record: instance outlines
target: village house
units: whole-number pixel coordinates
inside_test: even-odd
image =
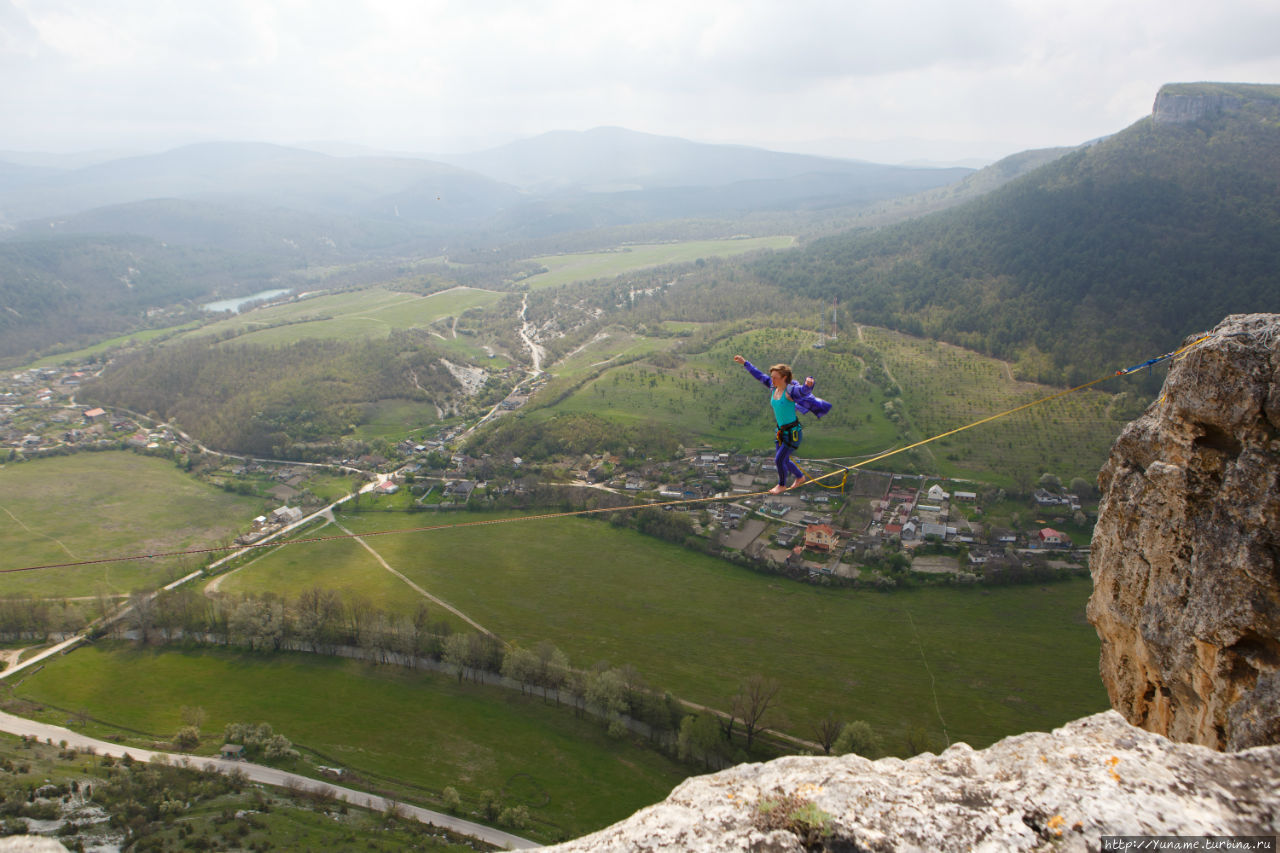
[[[1038,534],[1038,541],[1040,545],[1045,546],[1069,547],[1072,543],[1067,535],[1051,528],[1045,527],[1040,530]]]
[[[968,562],[972,565],[982,565],[987,563],[994,555],[992,551],[985,549],[977,548],[973,548],[969,551],[968,558]]]
[[[805,533],[805,547],[810,550],[829,552],[838,546],[839,540],[833,528],[827,524],[812,524],[807,527]]]
[[[476,481],[464,480],[455,480],[447,483],[444,489],[444,496],[464,500],[468,500],[477,485]]]
[[[774,539],[775,543],[782,547],[791,547],[797,537],[801,532],[799,528],[794,526],[788,525],[780,529],[775,535]]]
[[[930,522],[924,522],[921,527],[921,537],[925,539],[946,540],[949,528],[942,524]]]
[[[287,524],[301,520],[303,513],[300,508],[286,506],[282,506],[271,512],[270,516],[272,523]]]
[[[766,500],[762,506],[762,511],[766,513],[780,518],[784,516],[792,509],[788,503],[780,501],[770,501]]]
[[[1033,499],[1036,504],[1041,507],[1062,506],[1068,506],[1072,503],[1068,497],[1054,494],[1042,489],[1037,489],[1033,495]]]
[[[992,544],[1016,544],[1018,537],[1014,531],[1002,528],[991,528],[989,540]]]
[[[939,502],[949,499],[949,494],[938,484],[933,484],[926,493],[929,500]]]
[[[98,407],[87,410],[83,413],[83,417],[90,423],[96,423],[105,418],[107,413],[103,408]]]

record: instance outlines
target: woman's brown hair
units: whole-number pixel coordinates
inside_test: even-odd
[[[779,363],[769,368],[769,373],[771,374],[775,371],[780,372],[784,378],[784,382],[789,383],[793,380],[792,370],[786,363]]]

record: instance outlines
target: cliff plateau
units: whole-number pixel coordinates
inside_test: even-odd
[[[1205,84],[1170,84],[1162,87],[1158,93],[1153,108],[1153,121],[1157,124],[1185,124],[1226,113],[1251,112],[1262,118],[1276,119],[1280,114],[1280,87],[1272,85],[1244,84]]]
[[[1275,836],[1280,830],[1280,747],[1277,735],[1280,603],[1280,315],[1236,315],[1228,318],[1172,364],[1161,398],[1122,433],[1100,478],[1104,493],[1092,557],[1095,585],[1088,612],[1102,639],[1102,672],[1115,709],[1079,720],[1048,733],[1017,734],[978,752],[964,744],[909,759],[788,757],[689,779],[660,802],[607,829],[550,849],[563,853],[610,851],[990,851],[1097,851],[1104,835]]]

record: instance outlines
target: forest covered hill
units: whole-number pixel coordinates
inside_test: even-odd
[[[945,340],[1019,363],[1023,376],[1043,381],[1073,383],[1173,348],[1184,336],[1208,327],[1229,313],[1276,309],[1280,295],[1280,86],[1165,86],[1157,103],[1199,106],[1146,117],[1120,133],[1069,154],[960,207],[877,231],[854,232],[818,241],[804,252],[766,258],[755,269],[764,280],[804,295],[840,301],[841,308],[860,321]]]

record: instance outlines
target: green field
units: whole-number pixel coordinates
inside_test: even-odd
[[[355,340],[386,337],[393,330],[430,327],[449,317],[455,317],[472,308],[488,306],[502,297],[501,293],[462,287],[424,296],[374,287],[354,291],[317,295],[293,302],[267,307],[210,324],[186,335],[182,339],[232,333],[240,334],[235,341],[266,345],[281,345],[304,339]],[[450,340],[448,329],[442,325],[438,330],[444,340]]]
[[[213,546],[246,530],[253,517],[265,509],[262,500],[230,494],[195,480],[164,460],[125,452],[100,452],[6,464],[0,471],[0,569]],[[151,589],[199,566],[192,558],[167,558],[14,573],[0,574],[0,594],[26,593],[39,597],[91,596]]]
[[[601,331],[591,340],[566,355],[554,364],[555,376],[570,379],[607,367],[610,362],[639,354],[644,354],[670,349],[672,341],[637,334],[620,327],[610,327]]]
[[[74,351],[48,356],[30,364],[29,368],[47,367],[64,364],[78,364],[88,358],[118,347],[131,346],[144,343],[166,335],[174,334],[199,327],[198,323],[194,322],[167,328],[143,330],[105,340],[97,344]]]
[[[678,368],[661,368],[643,360],[605,371],[556,407],[555,411],[588,412],[629,424],[660,421],[662,425],[699,442],[730,450],[772,452],[774,424],[766,390],[731,359],[741,353],[761,370],[776,362],[789,362],[800,379],[812,374],[816,379],[815,393],[833,402],[833,411],[819,422],[807,417],[801,458],[849,457],[873,453],[899,444],[899,430],[884,416],[882,391],[864,378],[865,366],[859,357],[829,349],[813,349],[816,335],[802,331],[760,330],[741,334],[716,344],[707,352],[686,355]]]
[[[679,367],[663,368],[642,359],[613,368],[601,363],[618,354],[644,352],[643,338],[610,337],[592,344],[565,363],[568,382],[590,370],[600,373],[555,407],[555,412],[586,412],[628,424],[657,422],[683,436],[727,450],[771,450],[773,422],[764,391],[731,358],[741,353],[761,369],[779,361],[791,364],[797,377],[815,376],[815,393],[834,403],[833,411],[819,422],[807,416],[801,457],[839,459],[848,462],[919,441],[1052,394],[1060,389],[1015,380],[1004,363],[955,347],[869,327],[860,336],[852,329],[850,341],[814,348],[818,335],[801,330],[760,329],[718,341],[707,352],[685,354]],[[1047,470],[1066,480],[1079,476],[1092,480],[1125,421],[1134,414],[1116,406],[1116,396],[1089,389],[948,437],[909,454],[879,462],[876,467],[1011,484],[1020,476],[1032,482]],[[891,381],[871,381],[868,362],[850,345],[855,342],[881,353]],[[901,389],[901,395],[889,394],[890,383]],[[670,346],[666,338],[654,344]]]
[[[527,278],[524,283],[531,289],[541,289],[581,281],[615,276],[642,269],[670,264],[689,263],[701,259],[733,256],[766,249],[783,249],[792,247],[796,241],[790,235],[744,239],[695,241],[627,246],[612,251],[536,257],[530,260],[546,267],[548,271]]]
[[[1045,471],[1057,474],[1064,483],[1076,476],[1094,480],[1112,444],[1126,422],[1138,413],[1132,406],[1117,405],[1117,395],[1088,388],[929,445],[929,469],[944,476],[978,476],[1007,485],[1020,473],[1031,484]],[[949,345],[868,327],[863,330],[865,341],[880,350],[902,390],[909,417],[920,438],[934,435],[1053,394],[1059,389],[1028,382],[1015,381],[1007,364]],[[1131,390],[1122,377],[1101,385],[1108,392]]]
[[[363,407],[366,419],[350,434],[353,439],[364,440],[382,438],[394,441],[412,437],[425,429],[439,430],[438,413],[432,404],[400,399],[389,399],[367,404]]]
[[[122,730],[132,742],[167,741],[182,724],[181,706],[200,706],[207,712],[201,754],[215,754],[228,722],[268,722],[317,763],[354,770],[376,787],[390,786],[404,797],[430,805],[446,786],[454,786],[472,809],[485,789],[496,791],[507,805],[527,804],[536,824],[521,834],[544,841],[573,836],[606,826],[665,796],[687,771],[656,752],[607,736],[599,722],[515,691],[459,683],[450,676],[302,654],[263,656],[213,650],[149,651],[118,644],[82,648],[26,678],[16,690],[17,697],[59,708],[46,716],[63,725],[69,713],[86,708],[93,718],[84,731],[100,738]]]
[[[846,719],[868,719],[894,749],[903,723],[923,725],[940,739],[963,740],[979,748],[1014,732],[1049,728],[1108,706],[1098,674],[1098,639],[1082,614],[1091,586],[1085,579],[1032,587],[984,589],[926,588],[889,594],[817,587],[760,574],[594,520],[566,518],[383,536],[367,540],[390,565],[507,640],[530,645],[547,638],[566,651],[574,665],[586,669],[598,661],[635,665],[654,687],[722,709],[741,683],[758,671],[783,683],[779,699],[785,730],[811,738],[813,724],[831,710]],[[318,577],[391,603],[397,592],[350,543],[323,543],[282,550],[227,579],[225,589],[297,594]],[[356,533],[425,525],[421,515],[370,513],[342,520]],[[487,518],[453,512],[440,523]],[[403,585],[399,596],[409,607],[419,595]]]

